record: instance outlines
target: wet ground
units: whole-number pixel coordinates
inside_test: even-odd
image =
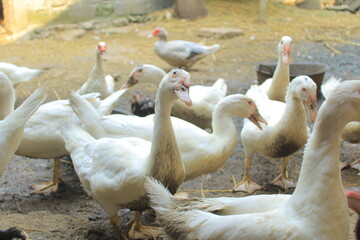
[[[295,40],[292,56],[293,62],[321,62],[329,66],[325,79],[332,75],[344,79],[360,79],[360,25],[356,25],[360,15],[322,11],[306,11],[272,1],[268,3],[267,24],[257,24],[257,5],[252,1],[209,1],[209,17],[195,21],[186,21],[175,19],[153,21],[121,27],[121,33],[112,33],[111,26],[87,32],[78,39],[65,41],[58,35],[32,39],[28,37],[0,46],[1,61],[36,68],[49,68],[43,74],[31,83],[25,83],[17,87],[18,104],[40,85],[47,85],[49,90],[48,101],[66,97],[68,90],[77,90],[87,78],[94,61],[96,43],[101,40],[108,43],[108,58],[106,69],[108,73],[118,74],[122,77],[117,86],[122,84],[133,67],[142,63],[151,63],[168,70],[172,68],[156,56],[153,50],[154,39],[145,38],[155,26],[163,26],[170,32],[169,39],[184,39],[208,44],[217,43],[221,44],[221,50],[215,54],[216,58],[208,57],[196,64],[191,72],[193,84],[209,85],[220,76],[228,82],[228,94],[245,92],[250,83],[256,82],[254,66],[261,62],[276,61],[276,46],[282,35],[289,35]],[[70,160],[62,161],[62,176],[65,183],[56,194],[48,195],[31,195],[29,185],[49,180],[52,173],[52,160],[34,159],[16,156],[6,169],[0,180],[0,228],[17,226],[27,231],[31,239],[112,239],[114,233],[106,215],[98,203],[88,197],[80,185]],[[232,178],[220,171],[205,176],[205,197],[224,196],[244,196],[244,193],[230,193],[233,186]],[[256,155],[253,160],[251,174],[254,180],[264,185],[276,176],[281,163],[279,159],[271,159]],[[245,32],[243,36],[227,39],[201,38],[196,34],[201,27],[225,27],[241,29]],[[238,182],[241,178],[243,173],[243,149],[239,142],[231,158],[227,161],[223,168],[228,173],[233,174]],[[359,157],[360,145],[342,143],[340,159],[345,162],[351,162]],[[342,171],[343,183],[345,187],[360,186],[360,178],[354,169],[346,169]],[[289,168],[289,176],[296,180],[299,174],[302,158],[302,150],[292,156]],[[182,184],[180,191],[190,192],[190,196],[200,196],[199,187],[200,178]],[[125,231],[129,230],[125,223],[131,218],[131,212],[122,209],[119,213]],[[131,91],[121,98],[119,106],[128,109]],[[277,193],[282,191],[278,188],[266,185],[265,190],[256,193]],[[154,86],[147,85],[136,87],[149,92],[155,90]],[[242,120],[234,119],[239,130],[242,125]],[[350,210],[353,225],[356,217]],[[165,10],[157,14],[157,16],[165,15]]]

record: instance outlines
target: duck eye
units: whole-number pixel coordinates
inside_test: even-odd
[[[306,89],[304,88],[302,88],[302,91],[306,91]]]
[[[177,72],[175,71],[173,72],[174,76]]]
[[[181,90],[185,92],[186,91],[186,87],[183,85],[182,84]]]
[[[139,69],[138,72],[141,73],[142,71],[142,69]]]
[[[251,99],[250,101],[249,99],[248,104],[250,104],[251,106],[252,102]]]

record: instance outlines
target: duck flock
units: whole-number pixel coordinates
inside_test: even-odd
[[[159,37],[155,45],[155,54],[175,68],[167,73],[163,70],[151,64],[139,65],[132,70],[127,81],[119,90],[115,91],[115,77],[105,74],[106,42],[99,42],[96,47],[96,61],[88,79],[79,90],[70,92],[68,99],[43,103],[47,95],[45,86],[34,91],[18,108],[14,109],[16,85],[37,77],[43,70],[21,67],[8,63],[0,63],[0,132],[0,177],[14,154],[41,159],[54,159],[54,173],[51,181],[33,185],[34,193],[55,193],[62,181],[60,171],[61,156],[70,155],[77,175],[86,193],[101,204],[114,228],[114,236],[121,240],[128,239],[153,238],[166,235],[167,239],[239,239],[250,240],[309,239],[344,240],[349,238],[349,223],[348,206],[360,215],[360,188],[343,189],[340,169],[349,165],[339,161],[339,140],[356,144],[360,143],[360,80],[328,81],[320,87],[307,75],[298,76],[291,81],[289,68],[293,40],[288,35],[281,38],[277,47],[278,61],[273,77],[258,85],[251,85],[245,94],[227,95],[227,86],[225,80],[220,78],[211,86],[191,85],[189,70],[196,62],[221,48],[218,44],[208,46],[183,40],[167,41],[167,30],[158,26],[149,37]],[[215,171],[223,166],[233,153],[238,141],[238,136],[233,120],[234,116],[245,118],[240,137],[244,149],[245,165],[243,179],[234,186],[233,191],[248,192],[248,197],[195,198],[178,198],[174,195],[183,182]],[[273,158],[282,158],[283,162],[279,174],[271,183],[283,189],[296,188],[292,194],[251,195],[262,187],[250,178],[252,156],[256,153]],[[156,99],[142,98],[141,92],[135,92],[131,108],[133,114],[120,114],[113,109],[118,98],[130,88],[141,82],[149,82],[158,84]],[[287,169],[291,155],[305,146],[300,176],[297,183],[288,177]],[[122,232],[118,210],[125,208],[135,212],[130,231],[126,233]],[[140,218],[142,211],[154,209],[159,227],[142,226]],[[0,231],[0,239],[27,238],[26,232],[16,228]],[[318,86],[327,100],[317,109],[317,90]],[[360,169],[360,159],[351,162],[350,167]],[[311,130],[308,122],[314,123]],[[356,237],[360,240],[360,229]]]

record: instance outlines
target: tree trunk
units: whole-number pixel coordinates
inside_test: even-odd
[[[259,17],[258,21],[261,23],[267,22],[266,21],[266,0],[260,0],[259,13]]]

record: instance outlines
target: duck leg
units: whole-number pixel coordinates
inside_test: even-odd
[[[249,175],[251,164],[251,158],[245,158],[245,172],[242,181],[237,184],[233,189],[234,192],[242,191],[243,192],[247,192],[251,194],[257,190],[262,189],[262,186],[261,186],[256,183],[252,181]]]
[[[110,221],[113,226],[114,229],[116,234],[116,238],[119,240],[127,240],[127,238],[122,234],[120,220],[118,216],[116,215],[111,217],[110,216]]]
[[[360,158],[357,160],[356,160],[350,164],[350,167],[356,169],[360,171]]]
[[[61,162],[61,158],[56,158],[55,157],[54,162],[53,179],[49,182],[47,182],[35,184],[31,186],[31,187],[35,190],[31,192],[31,194],[48,193],[53,193],[57,192],[59,186],[62,182],[62,180],[60,174]]]
[[[271,183],[272,184],[280,187],[286,190],[291,187],[295,187],[296,185],[296,184],[292,179],[288,178],[288,174],[287,169],[288,163],[290,159],[289,157],[284,157],[283,160],[283,162],[280,173]]]
[[[129,234],[130,239],[155,239],[160,235],[164,233],[162,228],[152,227],[142,225],[140,220],[141,212],[137,211],[136,210],[134,215],[133,222],[133,223],[130,230],[128,234]]]

